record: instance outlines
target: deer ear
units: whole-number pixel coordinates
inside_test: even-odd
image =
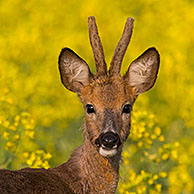
[[[136,89],[136,95],[137,95],[146,91],[153,87],[154,84],[156,80],[159,67],[160,60],[158,51],[153,47],[148,49],[144,52],[144,53],[131,63],[127,72],[124,76],[124,79],[126,79],[129,85]]]
[[[78,56],[75,52],[68,48],[63,48],[60,54],[58,64],[59,62],[59,69],[61,77],[61,80],[64,86],[68,89],[74,92],[79,94],[81,90],[81,88],[87,85],[89,85],[89,82],[90,78],[92,75],[88,66],[86,62]]]

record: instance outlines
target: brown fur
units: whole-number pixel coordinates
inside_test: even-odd
[[[125,112],[124,106],[128,105],[132,106],[136,99],[137,95],[151,88],[154,84],[157,76],[159,64],[159,54],[155,48],[151,48],[142,54],[138,59],[133,62],[131,67],[123,77],[119,73],[121,67],[114,64],[110,73],[108,76],[101,43],[97,31],[96,23],[93,17],[89,19],[89,28],[91,41],[97,68],[97,74],[93,76],[86,62],[70,49],[64,47],[59,57],[59,68],[62,82],[66,88],[78,94],[81,101],[86,112],[85,123],[85,139],[83,145],[77,148],[72,154],[69,160],[65,163],[57,167],[48,169],[33,169],[27,168],[16,171],[0,170],[0,194],[28,194],[63,194],[111,194],[115,193],[119,179],[119,166],[123,145],[130,133],[131,117],[130,111]],[[114,56],[116,61],[121,61],[131,36],[132,30],[128,25],[125,29],[119,45],[120,49],[116,49]],[[106,133],[112,133],[116,134],[119,141],[116,148],[107,149],[104,145],[95,142],[100,136]],[[88,111],[88,105],[93,106],[93,112]],[[126,26],[134,20],[128,19]],[[113,150],[111,155],[106,153]],[[119,52],[122,48],[122,53]]]

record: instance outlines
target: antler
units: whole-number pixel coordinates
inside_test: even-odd
[[[120,73],[121,65],[123,58],[127,48],[130,41],[133,29],[133,25],[134,19],[130,17],[128,17],[126,22],[124,30],[121,38],[116,48],[112,59],[111,64],[109,71],[109,74],[112,75],[118,75]]]
[[[90,40],[90,44],[91,44],[95,61],[96,67],[97,74],[96,72],[96,74],[97,76],[102,75],[106,75],[107,73],[107,66],[105,60],[102,44],[100,38],[98,34],[98,31],[96,23],[94,16],[90,16],[88,19],[89,33]]]

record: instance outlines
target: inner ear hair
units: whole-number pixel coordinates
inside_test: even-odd
[[[126,79],[129,85],[135,88],[136,92],[136,96],[137,95],[146,91],[153,87],[154,84],[157,77],[159,67],[160,59],[158,51],[153,47],[152,47],[148,49],[141,55],[135,60],[130,65],[128,70],[124,76],[124,79]]]
[[[73,51],[72,50],[68,48],[63,48],[59,56],[59,62],[58,60],[59,65],[59,69],[62,83],[68,89],[74,92],[79,94],[83,86],[89,85],[90,79],[92,76],[92,75],[88,66],[86,62]]]

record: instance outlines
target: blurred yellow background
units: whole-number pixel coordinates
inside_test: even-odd
[[[171,194],[188,193],[194,193],[194,140],[194,107],[194,32],[194,0],[150,0],[146,1],[142,0],[136,1],[84,0],[80,1],[50,0],[39,1],[35,0],[28,1],[20,0],[0,0],[0,168],[16,169],[27,166],[49,168],[60,164],[67,160],[72,150],[82,142],[83,138],[79,129],[82,125],[84,115],[81,104],[76,95],[66,90],[60,82],[57,62],[60,51],[63,47],[69,47],[87,61],[93,72],[95,72],[93,56],[89,42],[87,20],[88,16],[93,14],[96,18],[105,53],[107,64],[111,61],[114,49],[120,37],[127,17],[135,18],[133,35],[123,63],[122,72],[123,74],[131,62],[149,47],[155,46],[161,54],[161,62],[158,79],[153,89],[149,92],[138,97],[133,113],[132,131],[123,153],[123,162],[121,166],[121,179],[119,184],[118,193],[134,194],[155,193],[167,193]]]

